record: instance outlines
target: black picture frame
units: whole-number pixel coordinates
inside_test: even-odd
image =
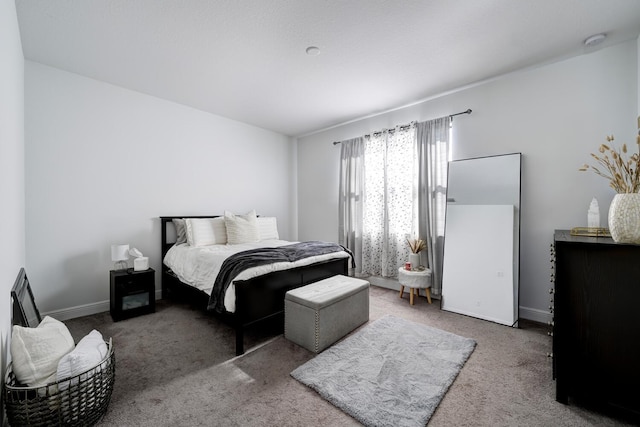
[[[21,268],[11,291],[11,295],[13,311],[12,316],[12,324],[27,327],[37,327],[40,323],[42,319],[36,304],[25,269]]]

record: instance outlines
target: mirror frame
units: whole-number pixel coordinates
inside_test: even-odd
[[[518,327],[520,314],[519,306],[520,304],[520,290],[521,268],[520,262],[521,258],[521,223],[522,217],[521,213],[522,205],[522,152],[508,153],[453,160],[449,162],[449,164],[469,161],[511,156],[518,156],[518,194],[516,210],[514,220],[517,220],[517,230],[514,226],[514,239],[518,239],[514,243],[514,252],[513,263],[517,268],[516,273],[513,278],[515,282],[514,296],[517,301],[515,305],[516,315],[515,321],[512,327]],[[450,191],[450,167],[448,170],[447,184],[446,203],[447,209],[451,202],[455,203],[455,200],[451,200]],[[445,290],[444,273],[443,278],[440,304],[440,308],[446,311],[443,307],[443,303]],[[447,216],[445,212],[445,232],[443,256],[443,267],[446,257],[446,226]],[[481,317],[477,317],[484,320],[488,320]]]
[[[32,290],[24,268],[21,268],[11,291],[11,296],[13,309],[12,318],[12,325],[17,325],[25,327],[37,327],[40,323],[42,319],[39,311],[36,305]]]

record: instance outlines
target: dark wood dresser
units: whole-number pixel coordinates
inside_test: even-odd
[[[569,230],[556,230],[554,236],[555,268],[555,282],[553,290],[553,359],[557,401],[567,404],[570,397],[636,418],[640,417],[640,245],[616,244],[611,238],[571,236]]]

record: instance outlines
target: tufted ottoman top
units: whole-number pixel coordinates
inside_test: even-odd
[[[338,275],[298,288],[288,291],[285,296],[285,299],[313,309],[319,309],[331,305],[363,290],[369,288],[369,282],[365,280],[341,275]]]

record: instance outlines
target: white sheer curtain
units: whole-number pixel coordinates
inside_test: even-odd
[[[433,282],[431,292],[436,295],[440,295],[442,280],[443,253],[448,163],[450,148],[450,139],[451,117],[445,117],[416,124],[417,155],[418,167],[418,186],[419,190],[417,203],[419,215],[419,236],[427,242],[427,253],[422,255],[423,261],[426,254],[428,260],[428,265],[431,269]]]
[[[353,273],[357,276],[361,275],[362,267],[362,244],[364,189],[364,138],[360,137],[341,142],[340,176],[339,185],[339,243],[352,251],[356,267]]]
[[[385,131],[371,136],[364,144],[365,195],[363,211],[364,218],[363,225],[361,273],[365,275],[373,275],[385,277],[397,277],[397,269],[408,259],[409,249],[406,239],[417,233],[416,208],[417,190],[416,186],[417,170],[415,127],[411,125],[409,129],[396,128],[393,132]]]
[[[450,151],[450,116],[439,119],[418,123],[406,129],[399,127],[393,130],[374,134],[369,137],[342,141],[341,155],[339,199],[339,238],[341,243],[353,252],[356,264],[355,275],[368,276],[397,277],[397,269],[407,261],[410,251],[406,239],[418,237],[427,242],[427,249],[421,253],[421,262],[431,269],[433,278],[432,293],[439,296],[441,287],[448,159]]]

